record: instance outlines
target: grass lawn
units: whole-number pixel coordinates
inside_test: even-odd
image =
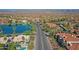
[[[16,43],[12,43],[14,42],[7,44],[9,45],[8,50],[16,50],[15,46],[16,48]]]
[[[0,42],[0,48],[2,51],[4,44],[1,44]]]

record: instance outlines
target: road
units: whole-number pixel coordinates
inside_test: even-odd
[[[35,25],[36,23],[36,33],[35,46],[35,50],[51,50],[52,49],[50,43],[48,39],[42,30],[40,24],[36,22]]]

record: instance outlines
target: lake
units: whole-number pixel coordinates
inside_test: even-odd
[[[2,33],[5,34],[9,34],[7,35],[15,33],[16,34],[23,33],[27,31],[31,30],[32,26],[31,28],[31,25],[26,24],[22,25],[23,24],[13,25],[6,25],[2,24],[0,25]]]

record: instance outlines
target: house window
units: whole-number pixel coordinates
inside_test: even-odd
[[[79,38],[79,36],[75,36],[78,38]]]
[[[70,46],[69,42],[68,45],[69,46]]]
[[[66,45],[71,46],[72,46],[72,44],[70,42]]]

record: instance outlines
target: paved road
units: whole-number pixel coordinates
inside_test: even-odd
[[[41,29],[41,27],[39,23],[36,23],[36,33],[35,46],[35,50],[51,50],[51,46],[47,38],[44,33]]]

